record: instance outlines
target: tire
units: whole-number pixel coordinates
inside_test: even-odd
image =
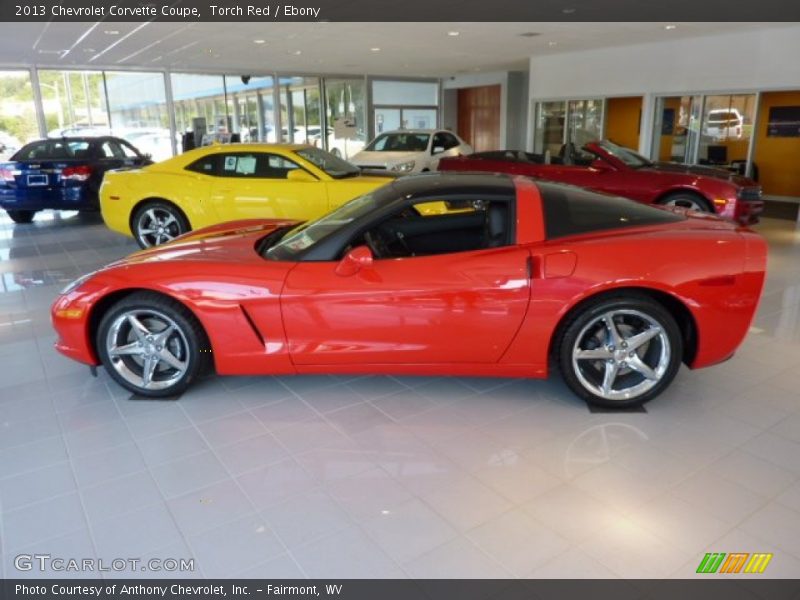
[[[176,237],[190,231],[190,225],[183,213],[174,205],[166,201],[152,201],[144,204],[137,209],[131,221],[131,227],[134,238],[141,248],[153,247],[170,241]]]
[[[602,297],[581,307],[565,324],[557,346],[558,364],[566,383],[574,393],[590,404],[613,408],[627,408],[639,406],[659,395],[672,382],[682,362],[683,346],[681,331],[674,318],[664,306],[644,295],[628,293]],[[616,334],[610,332],[608,321],[610,317]]]
[[[33,210],[7,210],[8,215],[15,223],[20,224],[26,224],[32,222],[37,211]]]
[[[211,363],[210,345],[202,326],[186,307],[172,299],[152,292],[137,292],[121,300],[112,306],[101,319],[95,341],[98,356],[111,377],[122,386],[134,393],[148,397],[162,397],[177,396],[208,369]]]
[[[670,206],[676,206],[707,213],[713,213],[715,212],[708,201],[699,195],[688,192],[676,192],[667,195],[659,201],[659,205]]]

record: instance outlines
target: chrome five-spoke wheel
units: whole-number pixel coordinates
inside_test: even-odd
[[[561,348],[561,364],[567,384],[588,401],[606,406],[628,406],[640,404],[660,393],[671,381],[678,369],[682,355],[682,344],[680,331],[674,319],[664,307],[649,299],[635,297],[630,299],[614,298],[597,303],[580,312],[566,329]]]
[[[166,203],[154,203],[143,207],[138,211],[134,220],[134,234],[137,241],[142,248],[146,248],[166,243],[188,231],[188,224],[182,214],[174,207]]]
[[[97,336],[98,353],[109,374],[119,383],[130,390],[146,396],[165,396],[180,393],[204,366],[209,356],[205,334],[197,321],[187,309],[173,300],[150,292],[140,292],[127,297],[112,308],[102,319]]]
[[[618,310],[607,312],[595,318],[585,326],[576,339],[573,349],[573,365],[578,378],[584,386],[603,398],[610,400],[627,399],[641,395],[656,385],[665,374],[670,361],[671,351],[669,341],[662,327],[650,316],[636,310]]]
[[[106,348],[112,367],[125,379],[138,388],[158,390],[169,387],[185,375],[187,366],[188,343],[183,333],[172,319],[165,315],[151,310],[130,310],[121,314],[113,321],[106,337]]]

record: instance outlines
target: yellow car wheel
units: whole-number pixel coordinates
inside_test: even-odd
[[[191,230],[189,223],[184,214],[175,205],[163,200],[146,201],[135,212],[131,222],[131,229],[135,239],[141,248],[147,248],[165,243]]]

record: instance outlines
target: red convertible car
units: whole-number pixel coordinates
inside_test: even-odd
[[[232,222],[195,231],[157,248],[138,252],[70,284],[51,307],[59,352],[90,365],[102,364],[119,384],[145,397],[179,394],[207,367],[221,374],[375,373],[476,375],[543,378],[555,364],[573,391],[589,402],[612,407],[636,405],[655,397],[671,382],[682,361],[695,369],[729,359],[746,335],[759,299],[765,275],[766,245],[759,235],[715,216],[656,207],[568,186],[500,175],[431,173],[404,178],[358,198],[311,223],[265,220]]]
[[[442,159],[437,168],[441,171],[486,171],[528,176],[551,181],[566,183],[625,197],[645,203],[678,206],[716,214],[746,225],[756,223],[763,210],[760,185],[754,181],[724,169],[673,163],[654,163],[631,150],[606,141],[597,141],[583,146],[581,154],[569,149],[573,145],[565,145],[560,155],[547,162],[544,156],[520,151],[493,151]]]

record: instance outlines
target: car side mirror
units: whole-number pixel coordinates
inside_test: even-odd
[[[445,148],[441,146],[434,146],[432,150],[432,154],[437,154],[441,153],[445,151]]]
[[[296,168],[288,171],[287,176],[287,180],[297,182],[316,182],[317,180],[313,175],[301,168]]]
[[[371,250],[366,246],[358,246],[348,251],[338,264],[335,270],[336,274],[342,276],[351,276],[357,273],[362,269],[371,267],[373,263],[373,255]]]

